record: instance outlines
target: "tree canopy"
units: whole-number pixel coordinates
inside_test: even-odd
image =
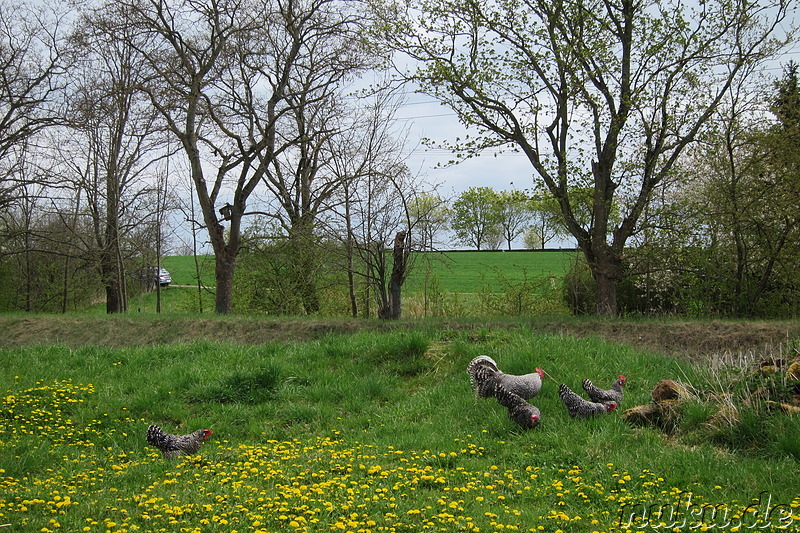
[[[625,275],[623,251],[630,237],[638,230],[640,218],[656,188],[720,104],[729,87],[775,53],[785,43],[777,32],[790,4],[784,1],[754,2],[711,0],[694,5],[670,0],[537,0],[527,1],[428,0],[374,3],[380,22],[376,30],[388,46],[411,59],[413,67],[402,70],[406,79],[453,109],[463,123],[479,133],[454,146],[467,156],[490,147],[512,146],[523,152],[558,204],[566,226],[577,241],[597,282],[599,313],[617,313],[616,287]],[[574,191],[584,187],[592,190],[589,220],[583,223],[576,214]],[[612,223],[615,204],[622,208],[619,223]]]

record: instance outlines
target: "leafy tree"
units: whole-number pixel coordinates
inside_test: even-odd
[[[539,248],[544,249],[549,242],[557,237],[567,234],[557,201],[553,197],[546,193],[539,192],[535,194],[529,202],[531,212],[530,223],[525,232],[525,241],[526,247],[530,249]]]
[[[525,192],[517,190],[506,191],[499,192],[497,200],[498,221],[499,225],[502,230],[502,235],[507,245],[507,249],[511,250],[513,240],[522,235],[532,215],[530,200],[528,196]]]
[[[784,68],[784,73],[782,78],[775,83],[777,94],[771,107],[772,112],[775,114],[782,128],[788,132],[796,134],[798,129],[800,129],[800,80],[798,80],[798,64],[791,60]],[[794,144],[795,148],[800,150],[800,146]]]
[[[409,207],[412,224],[416,229],[417,239],[417,248],[421,250],[435,250],[437,246],[437,235],[447,227],[450,215],[446,200],[437,194],[433,193],[421,193],[415,197]]]
[[[686,175],[673,181],[660,204],[652,203],[644,218],[645,228],[631,252],[631,273],[638,274],[636,284],[646,291],[647,299],[659,294],[667,295],[669,307],[682,306],[695,312],[708,312],[727,316],[792,315],[800,302],[795,266],[800,257],[800,209],[795,201],[800,191],[800,168],[796,134],[783,118],[792,116],[792,86],[796,90],[790,66],[776,85],[771,107],[777,120],[773,125],[764,126],[764,92],[755,92],[741,85],[731,89],[713,122],[702,137],[703,143],[689,151],[679,167]]]
[[[468,157],[486,148],[512,145],[523,152],[558,204],[565,224],[586,258],[597,287],[597,313],[617,313],[616,286],[625,276],[624,252],[657,185],[669,174],[678,158],[716,111],[730,86],[753,71],[751,67],[773,56],[784,43],[775,38],[791,4],[787,1],[749,2],[714,0],[691,4],[667,0],[640,3],[635,0],[536,0],[521,2],[514,0],[419,0],[415,1],[375,2],[381,36],[389,47],[409,55],[415,66],[405,78],[456,111],[461,121],[480,133],[452,146],[455,151]],[[577,217],[574,192],[584,187],[592,190],[588,226]],[[611,217],[616,205],[621,211],[620,223],[614,224]]]
[[[459,241],[464,244],[473,246],[479,251],[488,243],[493,243],[492,239],[500,234],[500,216],[497,208],[499,196],[494,190],[488,187],[471,187],[459,195],[452,205],[452,216],[450,225]]]

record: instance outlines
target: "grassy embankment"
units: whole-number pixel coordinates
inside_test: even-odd
[[[639,530],[663,531],[667,525],[694,527],[702,517],[710,530],[735,531],[730,524],[769,526],[800,523],[800,497],[796,480],[800,419],[785,414],[760,412],[762,418],[712,432],[707,428],[712,403],[698,401],[680,434],[668,436],[655,429],[632,429],[615,413],[600,420],[570,420],[555,394],[558,381],[579,389],[582,376],[607,384],[620,372],[629,376],[624,408],[649,401],[651,388],[664,377],[695,385],[698,399],[727,392],[715,382],[728,372],[690,365],[683,360],[593,338],[539,334],[521,324],[504,328],[456,327],[426,321],[404,329],[325,335],[312,340],[252,344],[198,342],[118,348],[51,345],[0,349],[0,371],[5,378],[0,396],[0,527],[9,523],[9,531],[249,531],[273,532],[392,531],[620,531],[632,515]],[[494,356],[508,372],[521,373],[541,365],[550,375],[535,403],[542,410],[543,423],[533,431],[519,432],[496,402],[474,399],[463,368],[479,353]],[[178,433],[208,427],[215,432],[197,456],[167,462],[143,442],[146,426],[152,421]],[[754,376],[744,367],[730,372],[765,385],[770,377]],[[137,318],[113,317],[101,321],[125,323]],[[221,328],[236,317],[221,317]]]

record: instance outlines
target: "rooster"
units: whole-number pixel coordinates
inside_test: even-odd
[[[607,390],[601,389],[594,385],[592,381],[588,379],[583,379],[582,384],[583,388],[593,402],[603,403],[608,402],[616,402],[618,406],[621,402],[623,397],[623,392],[622,388],[626,383],[626,377],[622,375],[619,375],[617,380],[612,384],[611,388]]]
[[[181,455],[190,455],[196,453],[200,448],[204,442],[213,432],[207,429],[199,429],[192,433],[186,435],[178,436],[164,432],[158,425],[150,425],[147,430],[146,439],[149,444],[159,449],[164,458],[175,458]]]
[[[495,392],[495,384],[501,384],[510,392],[519,396],[523,399],[528,399],[537,395],[541,389],[544,372],[541,368],[536,368],[534,373],[519,375],[506,374],[501,371],[495,361],[489,356],[482,355],[473,359],[469,364],[466,370],[470,377],[471,386],[478,397],[485,398],[493,396]]]
[[[500,383],[496,383],[495,386],[494,394],[499,404],[507,408],[509,418],[520,426],[525,429],[531,429],[537,426],[541,420],[541,415],[539,409],[526,401],[520,396],[510,391]]]
[[[559,396],[565,405],[570,416],[574,418],[589,418],[605,414],[614,410],[618,406],[617,402],[612,401],[601,403],[588,401],[581,397],[564,384],[559,385]]]

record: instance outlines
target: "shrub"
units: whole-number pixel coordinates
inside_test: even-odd
[[[563,295],[565,303],[573,314],[578,315],[593,314],[596,309],[596,283],[587,264],[582,260],[578,260],[570,269],[565,276],[563,286]]]

